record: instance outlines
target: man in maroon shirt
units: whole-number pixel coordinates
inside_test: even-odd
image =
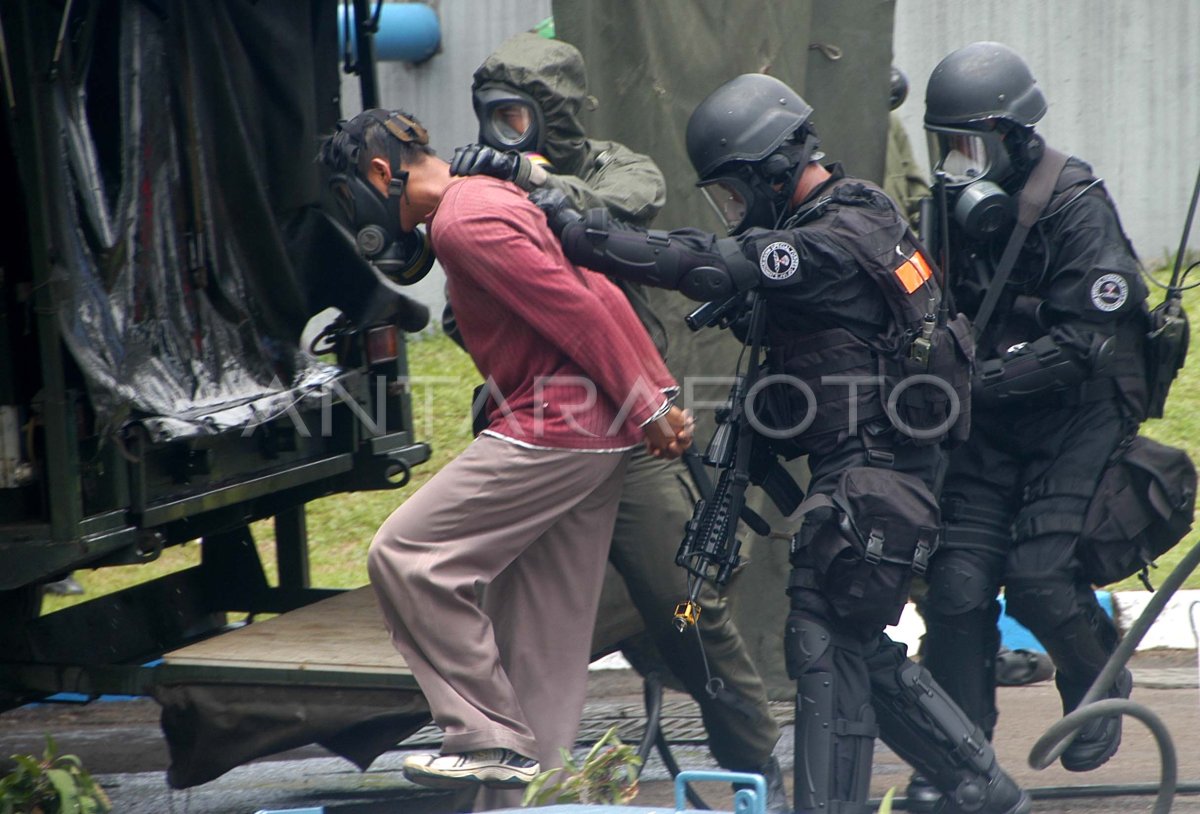
[[[343,125],[322,147],[321,160],[356,183],[359,196],[374,194],[392,221],[384,230],[411,232],[422,222],[447,276],[460,330],[492,395],[487,427],[460,456],[445,467],[383,523],[371,545],[367,566],[394,643],[412,670],[444,735],[441,753],[411,756],[403,764],[406,777],[425,786],[519,788],[573,746],[585,697],[590,638],[629,451],[643,442],[652,455],[675,458],[691,444],[691,417],[671,403],[678,388],[624,296],[605,276],[570,265],[540,211],[517,185],[487,177],[456,178],[428,146],[428,134],[413,117],[398,111],[368,110]]]

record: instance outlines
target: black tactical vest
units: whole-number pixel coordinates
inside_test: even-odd
[[[796,319],[772,330],[767,364],[777,380],[768,388],[771,422],[779,434],[791,433],[784,446],[789,454],[824,453],[832,450],[864,424],[885,418],[900,431],[900,437],[915,443],[937,443],[949,436],[955,441],[964,440],[969,430],[970,378],[973,350],[967,319],[960,315],[943,326],[936,323],[941,294],[936,272],[912,231],[893,206],[879,207],[880,189],[857,179],[835,181],[822,199],[798,213],[804,229],[826,229],[828,237],[846,250],[859,270],[872,279],[891,311],[891,323],[874,336],[864,337],[844,327],[821,324],[821,314],[812,320]]]

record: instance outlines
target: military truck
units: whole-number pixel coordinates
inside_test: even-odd
[[[343,59],[335,0],[232,2],[0,2],[0,64],[4,113],[0,121],[0,187],[6,199],[0,250],[0,708],[68,688],[88,693],[145,689],[145,664],[163,653],[223,630],[229,612],[282,613],[332,594],[310,585],[304,506],[331,493],[400,487],[431,450],[413,435],[403,333],[423,327],[428,312],[357,254],[353,238],[337,220],[315,157],[319,137],[335,128]],[[200,565],[48,615],[37,615],[42,586],[76,569],[151,562],[166,548],[199,539]],[[250,522],[274,517],[278,554],[278,586],[270,588],[250,532]],[[341,313],[308,348],[300,335],[310,316],[332,307]],[[369,34],[353,57],[367,99],[374,93]],[[363,0],[357,19],[368,25],[372,14]]]

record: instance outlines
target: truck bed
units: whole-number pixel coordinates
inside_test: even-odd
[[[393,649],[371,587],[365,586],[167,653],[160,674],[163,682],[256,683],[368,687],[417,690],[417,685],[402,657]]]

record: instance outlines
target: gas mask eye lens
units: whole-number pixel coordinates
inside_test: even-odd
[[[526,138],[534,124],[534,114],[527,104],[515,101],[498,105],[492,109],[491,120],[492,130],[505,145],[515,146],[519,144]]]
[[[931,154],[935,168],[945,174],[948,184],[962,184],[986,176],[990,164],[986,141],[979,135],[964,133],[930,132],[929,137]]]
[[[473,91],[473,104],[480,127],[479,141],[496,149],[523,152],[541,152],[540,141],[544,135],[544,124],[541,111],[534,99],[521,91],[506,85],[486,84]]]
[[[735,229],[745,220],[748,209],[747,200],[740,184],[729,179],[716,179],[704,184],[701,189],[709,203],[726,226],[731,230]]]

